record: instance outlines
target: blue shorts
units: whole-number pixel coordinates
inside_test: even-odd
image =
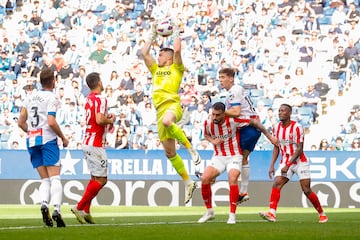
[[[240,131],[240,146],[242,149],[243,150],[247,150],[251,152],[253,151],[255,147],[257,142],[261,135],[261,131],[260,131],[256,128],[252,126],[248,126],[240,128],[239,133]]]
[[[57,139],[54,139],[42,145],[36,146],[27,149],[30,154],[30,157],[33,168],[36,168],[40,166],[60,166],[60,162],[59,159],[60,155],[60,151],[57,143]]]

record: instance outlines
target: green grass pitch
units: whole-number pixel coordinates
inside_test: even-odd
[[[213,239],[217,240],[244,239],[248,240],[257,239],[289,239],[293,240],[298,239],[331,239],[335,240],[344,239],[360,239],[360,209],[325,209],[329,218],[329,223],[319,224],[317,214],[313,208],[279,208],[277,216],[278,222],[272,223],[262,220],[258,215],[258,211],[267,211],[266,207],[238,207],[237,214],[237,224],[233,225],[226,224],[228,213],[228,207],[214,207],[216,216],[213,221],[203,224],[198,224],[197,221],[205,211],[205,207],[156,207],[138,206],[130,207],[96,206],[92,207],[92,214],[97,224],[93,225],[82,225],[78,223],[71,212],[69,206],[62,206],[62,214],[67,225],[67,228],[49,228],[44,226],[42,222],[39,205],[0,205],[0,238],[9,240],[44,239],[54,240],[83,239],[111,240],[118,239],[150,239],[169,240],[173,239],[190,240]]]

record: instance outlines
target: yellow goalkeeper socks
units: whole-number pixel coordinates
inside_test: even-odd
[[[190,149],[192,146],[190,142],[183,131],[179,126],[174,123],[172,123],[168,128],[170,132],[174,137],[177,140],[187,149]]]
[[[188,181],[190,178],[185,168],[182,158],[181,159],[180,155],[176,154],[174,157],[170,158],[169,159],[172,164],[172,165],[177,172],[181,177],[184,182]]]

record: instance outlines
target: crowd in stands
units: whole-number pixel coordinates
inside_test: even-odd
[[[51,68],[56,72],[56,93],[62,104],[57,119],[70,141],[69,149],[79,149],[84,131],[84,100],[89,91],[85,81],[86,75],[94,71],[101,73],[110,110],[118,116],[115,132],[107,135],[108,147],[116,149],[163,149],[157,136],[156,115],[151,98],[151,76],[143,62],[140,51],[151,25],[155,21],[170,15],[179,19],[181,24],[183,44],[183,60],[186,68],[180,94],[184,112],[180,124],[197,149],[211,149],[210,144],[203,138],[202,129],[204,121],[208,116],[211,103],[220,97],[222,91],[217,77],[219,69],[223,67],[237,68],[236,83],[241,84],[252,98],[264,125],[270,130],[277,120],[277,109],[282,102],[290,103],[294,108],[295,118],[303,124],[306,129],[317,123],[317,118],[322,115],[351,87],[351,81],[359,81],[360,48],[359,1],[283,0],[266,1],[261,0],[62,0],[16,0],[0,2],[0,82],[0,128],[2,149],[26,149],[26,134],[19,129],[16,123],[23,100],[34,91],[39,91],[39,73],[42,69]],[[311,150],[359,150],[360,130],[360,100],[356,100],[351,115],[339,133],[332,139],[322,141],[319,146],[312,146]],[[159,48],[169,45],[173,39],[159,37],[151,50],[154,55]],[[261,137],[256,149],[271,149],[271,144]],[[10,12],[6,3],[10,1],[12,8]]]

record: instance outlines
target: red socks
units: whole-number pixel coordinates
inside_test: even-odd
[[[239,193],[239,189],[238,185],[230,185],[230,192],[229,196],[230,204],[230,212],[235,214],[237,206],[238,199]]]
[[[319,214],[323,213],[323,210],[321,205],[317,196],[314,192],[311,192],[307,197],[313,205],[315,209],[316,209]]]
[[[79,210],[83,210],[87,213],[89,213],[92,199],[96,197],[96,196],[103,186],[98,182],[95,180],[90,180],[84,193],[82,198],[79,202],[77,206],[78,211]]]
[[[211,185],[209,184],[202,184],[201,189],[202,195],[206,208],[209,209],[207,208],[212,208],[212,196]]]
[[[274,188],[273,187],[271,192],[270,199],[270,209],[275,209],[276,211],[280,198],[280,189]]]

